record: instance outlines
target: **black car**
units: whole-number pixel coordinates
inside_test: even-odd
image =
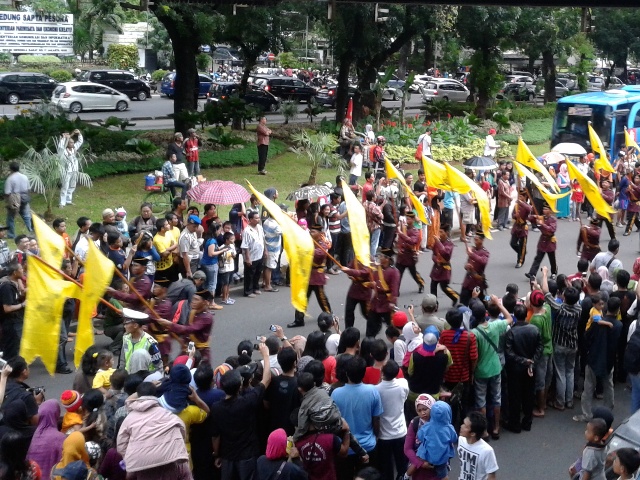
[[[497,99],[510,99],[516,101],[533,101],[536,96],[536,86],[532,83],[507,83],[500,91],[497,95]]]
[[[0,101],[4,103],[15,105],[24,100],[49,99],[57,85],[56,81],[52,78],[46,75],[37,73],[17,72],[0,73]]]
[[[249,105],[255,106],[263,111],[268,111],[273,112],[277,111],[280,105],[280,99],[268,91],[262,89],[248,84],[246,93],[239,96]],[[240,84],[235,82],[213,82],[207,95],[207,103],[218,101],[238,93],[240,89]]]
[[[337,90],[337,85],[326,85],[318,90],[315,96],[315,99],[318,104],[331,108],[335,108],[336,104]],[[353,97],[357,91],[356,87],[348,86],[348,98],[353,98]]]
[[[88,81],[108,86],[128,96],[129,98],[143,101],[151,97],[151,90],[149,84],[136,78],[131,72],[120,70],[93,70],[89,71],[83,71],[80,76],[79,80],[84,81]]]
[[[316,95],[316,89],[313,87],[294,77],[268,76],[256,75],[249,77],[249,82],[253,85],[257,86],[279,98],[285,100],[303,101],[310,102],[312,98]]]

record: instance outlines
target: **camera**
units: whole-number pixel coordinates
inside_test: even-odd
[[[253,348],[255,351],[259,351],[260,349],[260,348],[259,344],[253,344]]]
[[[30,392],[35,396],[36,396],[46,391],[46,388],[43,386],[39,386],[41,387],[35,387],[29,388],[26,390]]]

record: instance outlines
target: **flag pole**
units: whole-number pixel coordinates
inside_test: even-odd
[[[63,277],[64,279],[73,283],[82,289],[83,285],[79,282],[66,274],[62,271],[48,263],[39,256],[34,254],[30,254],[29,256],[37,260],[43,264]],[[100,302],[115,312],[121,315],[121,311],[119,309],[102,298],[100,298]]]
[[[337,265],[341,268],[345,268],[338,261],[323,247],[319,244],[316,240],[312,239],[315,245],[319,248]]]

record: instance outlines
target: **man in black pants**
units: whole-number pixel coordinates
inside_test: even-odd
[[[543,216],[533,215],[529,216],[529,220],[532,224],[537,223],[541,233],[537,246],[537,252],[530,270],[525,276],[531,280],[534,280],[545,254],[548,254],[553,280],[557,274],[557,266],[555,253],[557,248],[555,233],[557,226],[557,221],[549,205],[545,202],[542,208]]]
[[[258,163],[258,173],[264,175],[268,174],[266,170],[265,171],[266,164],[271,131],[270,129],[266,127],[266,117],[262,116],[259,121],[259,124],[256,130],[257,134]]]
[[[347,294],[345,305],[345,328],[354,326],[355,317],[354,313],[357,305],[360,304],[361,313],[366,320],[368,318],[369,310],[369,304],[371,300],[373,284],[371,270],[354,259],[348,267],[342,267],[342,271],[348,275],[352,282]]]
[[[247,214],[248,224],[242,234],[242,241],[241,248],[245,267],[244,276],[244,296],[252,298],[261,293],[259,289],[259,282],[262,268],[264,253],[264,234],[260,220],[259,212],[251,211]]]

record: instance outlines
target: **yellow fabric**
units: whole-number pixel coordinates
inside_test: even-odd
[[[490,201],[487,195],[478,184],[458,170],[445,163],[444,165],[448,175],[449,184],[452,191],[462,194],[472,191],[478,203],[480,213],[482,228],[485,238],[492,239],[490,231],[491,227]]]
[[[59,345],[60,327],[64,303],[67,298],[79,298],[82,294],[80,288],[74,284],[62,279],[59,273],[43,264],[42,261],[32,256],[27,256],[28,284],[23,331],[20,347],[20,354],[30,364],[39,356],[47,370],[52,376],[55,371]],[[38,240],[45,239],[43,243],[47,242],[41,228]],[[62,258],[54,264],[60,265]],[[60,237],[52,231],[53,235]]]
[[[278,205],[260,193],[247,181],[249,188],[256,196],[260,202],[282,229],[283,243],[290,265],[291,302],[294,308],[302,313],[306,311],[308,301],[307,292],[315,248],[309,233],[301,228],[295,221],[280,209]]]
[[[185,437],[186,448],[189,455],[191,462],[190,426],[194,424],[199,424],[204,422],[207,417],[207,413],[200,408],[194,405],[190,405],[176,415],[184,422],[185,426],[186,438]]]
[[[385,163],[387,178],[389,179],[396,178],[402,186],[404,190],[409,198],[420,221],[425,224],[430,225],[430,222],[426,216],[424,205],[423,205],[418,198],[408,186],[403,177],[388,159],[386,159]]]
[[[366,213],[364,206],[355,196],[346,182],[342,179],[342,187],[344,199],[346,205],[351,232],[352,241],[355,257],[363,266],[367,267],[371,264],[370,251],[370,233],[367,226]]]
[[[615,171],[610,163],[607,159],[606,150],[603,145],[601,140],[593,128],[591,122],[589,122],[588,127],[589,135],[591,146],[592,152],[599,154],[599,158],[595,160],[594,164],[594,168],[597,173],[600,169],[614,173]]]
[[[515,160],[525,166],[541,173],[547,181],[553,190],[558,191],[560,190],[555,179],[552,177],[547,168],[542,165],[532,153],[521,137],[519,137]]]
[[[173,240],[173,236],[171,232],[168,232],[164,235],[156,234],[153,239],[153,244],[156,248],[158,254],[162,254],[164,252],[174,244],[177,243]],[[156,270],[165,270],[171,267],[173,263],[173,255],[171,254],[165,258],[161,258],[161,260],[156,263]]]
[[[614,208],[607,203],[603,198],[598,188],[594,182],[583,174],[574,166],[572,162],[568,161],[566,164],[568,168],[568,172],[572,180],[577,179],[585,195],[597,213],[610,221],[611,219],[610,215],[616,212]]]
[[[422,158],[422,166],[425,173],[427,184],[432,187],[445,190],[450,190],[446,168],[441,164],[423,155]]]
[[[111,368],[107,370],[98,370],[93,380],[92,384],[92,388],[95,389],[103,388],[108,389],[111,385],[110,381],[111,375],[115,372],[115,368]]]
[[[640,152],[640,145],[639,147],[637,143],[632,137],[631,135],[627,130],[625,126],[625,145],[627,148],[630,147],[634,147],[636,151]]]
[[[72,433],[64,440],[62,450],[62,456],[61,461],[53,468],[57,469],[61,469],[75,461],[82,460],[89,468],[89,457],[85,445],[85,436],[80,432],[76,431]],[[63,478],[55,475],[54,480],[62,479]]]
[[[94,314],[94,310],[99,300],[104,294],[111,281],[115,268],[114,263],[101,253],[93,242],[88,242],[88,252],[85,264],[84,281],[79,310],[74,360],[75,367],[79,368],[82,356],[89,346],[94,345],[93,327],[92,318]]]
[[[557,194],[549,192],[540,182],[537,177],[524,167],[517,163],[518,162],[513,162],[514,167],[520,177],[525,177],[529,179],[538,189],[543,197],[549,205],[552,211],[557,212],[556,206],[557,200],[565,197],[571,194],[571,190],[562,194]]]
[[[38,242],[38,246],[40,251],[40,257],[49,264],[59,269],[65,254],[65,242],[63,237],[59,235],[40,218],[36,215],[32,216],[33,225]]]
[[[69,429],[77,425],[82,425],[83,423],[82,415],[77,412],[66,412],[63,418],[61,429],[61,432],[66,434]]]

